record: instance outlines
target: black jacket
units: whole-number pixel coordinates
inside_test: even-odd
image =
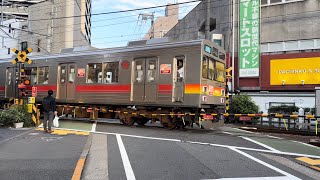
[[[49,96],[45,97],[46,102],[48,100],[50,103],[50,107],[47,109],[43,108],[45,109],[43,109],[45,113],[46,112],[54,111],[52,112],[56,111],[56,105],[55,98],[51,97],[53,96],[47,95]]]

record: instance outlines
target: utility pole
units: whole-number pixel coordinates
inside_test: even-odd
[[[205,39],[211,40],[210,35],[210,15],[211,5],[210,1],[212,0],[207,0],[207,11],[206,16],[205,31]]]
[[[155,37],[154,26],[154,11],[152,14],[140,14],[139,16],[141,15],[142,19],[143,22],[145,20],[146,22],[149,18],[151,21],[151,28],[150,35],[150,39],[153,39]]]

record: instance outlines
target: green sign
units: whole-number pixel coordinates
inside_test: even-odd
[[[260,0],[240,0],[240,11],[239,9],[240,14],[239,23],[240,23],[239,28],[239,77],[252,77],[259,76],[260,52]]]

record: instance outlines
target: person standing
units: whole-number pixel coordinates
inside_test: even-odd
[[[53,121],[55,115],[57,115],[56,106],[55,98],[52,97],[53,93],[53,91],[51,90],[48,91],[48,96],[44,98],[42,103],[44,115],[43,125],[44,131],[49,133],[54,132],[51,129]]]

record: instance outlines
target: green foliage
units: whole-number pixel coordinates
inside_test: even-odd
[[[27,127],[34,126],[34,122],[32,120],[31,115],[32,114],[28,113],[27,105],[20,106],[16,105],[14,105],[9,108],[9,109],[1,111],[0,114],[0,123],[4,125],[5,126],[11,126],[15,123],[24,122],[24,127]]]
[[[230,108],[229,112],[231,113],[238,114],[255,114],[259,112],[259,108],[255,103],[250,96],[246,95],[237,95],[232,97],[232,100],[230,104]]]
[[[273,106],[269,108],[268,112],[271,113],[287,114],[292,114],[294,112],[298,112],[299,108],[296,106],[281,105],[279,106]]]

